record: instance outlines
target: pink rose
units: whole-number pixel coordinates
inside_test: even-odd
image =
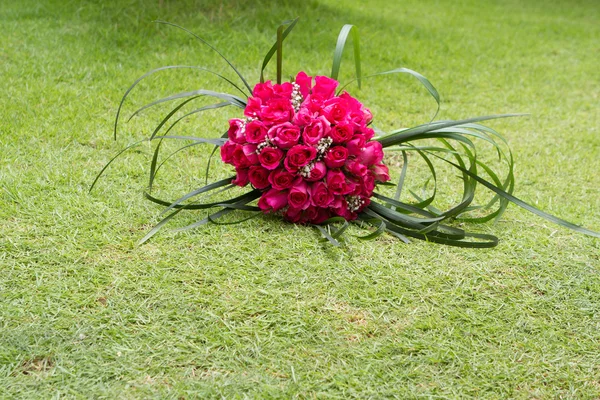
[[[229,120],[228,138],[233,142],[242,144],[245,143],[244,129],[245,123],[244,121],[240,119],[235,118]]]
[[[295,83],[299,85],[299,90],[303,98],[306,98],[310,91],[312,84],[312,78],[302,71],[300,71],[297,75],[295,79]]]
[[[245,137],[248,143],[260,143],[264,141],[267,134],[267,129],[261,121],[257,120],[254,120],[246,124],[245,133]]]
[[[261,166],[250,166],[248,174],[248,178],[251,184],[257,189],[263,189],[268,187],[269,183],[268,179],[270,171],[266,169]]]
[[[305,181],[299,176],[294,182],[292,187],[289,191],[288,198],[288,204],[292,207],[298,209],[306,209],[310,204],[310,192],[309,187]]]
[[[350,122],[350,113],[351,111],[347,100],[339,97],[335,97],[328,100],[324,103],[322,112],[329,122],[333,124],[337,124],[346,123]]]
[[[303,218],[303,210],[299,208],[290,207],[289,206],[284,215],[285,219],[293,223],[301,223],[301,222]]]
[[[356,160],[347,160],[346,164],[345,166],[347,171],[353,175],[358,177],[362,177],[367,174],[368,169],[367,168],[367,167]]]
[[[371,196],[376,184],[375,179],[372,173],[369,173],[364,176],[362,181],[361,182],[361,189],[358,194],[362,194],[366,197],[370,197]]]
[[[271,147],[264,147],[258,156],[258,160],[263,167],[269,170],[272,170],[278,167],[284,155],[283,151],[279,149]]]
[[[257,146],[253,144],[246,144],[242,146],[242,147],[244,154],[252,165],[257,164],[259,163],[258,158],[256,152]]]
[[[373,141],[366,143],[364,147],[358,156],[358,160],[363,164],[367,166],[371,166],[377,164],[381,162],[383,158],[383,149],[381,143],[376,141]]]
[[[348,151],[346,147],[340,146],[334,146],[329,149],[325,156],[325,162],[328,168],[338,168],[343,167],[345,163],[348,156]]]
[[[371,167],[371,171],[374,175],[374,179],[379,182],[386,182],[390,180],[389,171],[387,166],[383,164],[379,163],[381,164],[376,164],[372,166]]]
[[[324,162],[320,161],[315,163],[310,171],[310,175],[309,176],[306,180],[311,182],[320,180],[325,176],[327,172],[327,168]]]
[[[222,160],[224,163],[231,164],[233,163],[233,153],[238,145],[233,142],[230,140],[228,140],[221,146],[220,151]]]
[[[294,114],[294,110],[289,98],[286,99],[282,98],[276,98],[268,101],[265,107],[262,108],[260,114],[260,118],[265,121],[272,123],[277,123],[290,122]]]
[[[320,116],[320,117],[312,119],[310,121],[304,129],[302,135],[303,140],[305,144],[313,145],[317,144],[319,140],[329,134],[331,130],[330,124],[324,116]]]
[[[274,94],[279,98],[290,99],[293,89],[293,85],[289,82],[285,82],[281,84],[275,84],[273,87]]]
[[[351,213],[348,208],[348,204],[345,199],[342,197],[338,199],[338,203],[337,201],[338,206],[334,208],[332,207],[333,210],[336,215],[341,216],[347,220],[352,220],[356,218],[356,214]]]
[[[298,126],[302,127],[307,125],[313,120],[315,113],[313,112],[307,108],[302,107],[299,110],[294,116],[293,119],[293,123]]]
[[[298,143],[300,136],[300,129],[296,126],[289,122],[282,123],[284,124],[275,125],[269,129],[268,133],[269,137],[274,144],[276,144],[279,148],[288,149]]]
[[[332,193],[328,189],[326,184],[322,182],[316,182],[312,184],[311,191],[311,203],[315,206],[325,208],[329,207],[333,201],[334,197]]]
[[[350,157],[351,156],[359,156],[363,150],[364,147],[366,143],[366,140],[360,135],[355,135],[351,140],[346,143],[346,148],[348,149]]]
[[[248,170],[247,168],[239,169],[236,168],[236,177],[231,183],[242,187],[247,185],[249,181],[248,176]]]
[[[313,92],[306,97],[302,105],[301,109],[305,109],[312,114],[318,114],[322,111],[323,103],[325,102],[326,98],[319,94]]]
[[[375,131],[373,129],[366,127],[362,127],[358,129],[359,133],[360,137],[361,136],[367,141],[371,140],[374,136],[375,135]]]
[[[328,209],[322,208],[313,208],[316,210],[316,214],[312,213],[311,207],[309,207],[306,211],[308,221],[313,224],[320,224],[322,223],[331,217],[330,212]]]
[[[278,190],[282,190],[289,189],[292,185],[295,179],[295,176],[283,168],[279,168],[272,171],[269,176],[268,180],[272,187]]]
[[[344,173],[338,170],[330,170],[327,174],[326,179],[327,185],[330,190],[333,194],[340,195],[344,195],[349,193],[353,191],[354,186],[349,184],[346,179]]]
[[[331,78],[324,76],[315,76],[315,84],[312,90],[312,93],[322,96],[327,99],[333,97],[335,93],[335,89],[339,86],[337,81]]]
[[[247,168],[252,164],[249,159],[245,155],[243,150],[243,146],[239,145],[238,144],[232,154],[232,163],[236,169],[243,168]]]
[[[291,172],[296,172],[300,168],[309,164],[316,157],[317,153],[316,149],[314,147],[302,145],[296,145],[289,150],[285,159],[284,164],[287,170]]]
[[[262,194],[262,195],[258,202],[258,207],[264,212],[276,211],[281,209],[285,207],[288,203],[288,190],[281,191],[276,189],[271,189]]]
[[[348,124],[339,124],[334,126],[333,126],[330,133],[330,137],[332,138],[334,144],[342,144],[347,142],[351,140],[354,135],[354,131],[352,126]]]
[[[256,98],[260,99],[265,103],[273,97],[274,92],[272,83],[270,80],[263,83],[257,83],[253,89],[252,95]]]
[[[257,118],[260,114],[262,107],[263,101],[259,98],[253,97],[249,97],[247,101],[247,104],[244,111],[244,115],[247,117],[253,118]]]

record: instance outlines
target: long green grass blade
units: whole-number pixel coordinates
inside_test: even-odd
[[[282,43],[292,30],[298,21],[299,18],[295,18],[294,20],[289,20],[283,21],[278,28],[278,33],[284,26],[289,25],[282,33],[280,38],[279,35],[275,43],[267,53],[264,58],[263,63],[261,68],[260,81],[262,84],[264,81],[264,71],[270,61],[272,57],[278,49],[281,40]]]
[[[176,69],[197,69],[208,72],[217,76],[227,81],[244,94],[239,87],[232,82],[226,78],[212,71],[202,67],[197,66],[177,65],[171,66],[166,66],[154,69],[146,73],[136,80],[126,91],[121,100],[116,113],[114,125],[114,138],[116,141],[117,135],[117,129],[121,111],[124,103],[126,99],[132,90],[143,80],[149,76],[161,71],[165,70]]]
[[[222,59],[226,61],[228,65],[232,68],[244,84],[248,90],[249,94],[251,94],[252,90],[245,79],[234,65],[220,52],[213,46],[205,40],[191,31],[181,26],[167,21],[157,20],[156,23],[168,25],[182,30],[189,34],[207,46],[218,54]]]
[[[338,78],[342,57],[343,51],[345,47],[347,39],[350,33],[352,33],[352,37],[354,52],[355,69],[356,73],[356,79],[359,88],[361,88],[362,76],[360,54],[359,35],[356,27],[347,23],[342,28],[338,36],[336,47],[334,54],[331,76],[332,79],[338,80]]]
[[[476,181],[494,192],[515,204],[547,220],[556,224],[587,235],[600,238],[600,233],[584,228],[545,212],[523,201],[499,188],[475,174],[446,159],[439,157],[441,159],[462,171]]]

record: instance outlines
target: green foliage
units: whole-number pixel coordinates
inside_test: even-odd
[[[376,128],[386,131],[429,123],[436,107],[418,81],[402,74],[365,79],[370,73],[398,65],[410,66],[432,80],[443,96],[438,120],[457,120],[490,112],[528,112],[530,117],[485,122],[505,135],[514,153],[515,195],[537,207],[590,227],[599,227],[600,119],[597,44],[599,11],[596,1],[563,1],[361,2],[307,1],[81,1],[0,1],[0,76],[3,83],[0,110],[0,398],[403,398],[600,398],[599,314],[600,306],[599,241],[552,224],[512,205],[494,225],[462,223],[457,227],[503,238],[497,247],[483,250],[439,246],[417,240],[408,246],[386,233],[368,242],[354,238],[377,230],[365,224],[347,227],[345,245],[339,248],[315,241],[315,232],[270,218],[257,218],[235,226],[210,225],[175,235],[166,229],[142,247],[135,243],[150,230],[149,217],[162,209],[142,196],[158,136],[118,158],[89,195],[89,185],[103,165],[123,147],[148,136],[172,107],[167,101],[120,126],[118,143],[111,140],[116,106],[127,88],[141,73],[163,65],[201,65],[237,83],[237,74],[211,51],[179,31],[150,21],[167,20],[189,27],[227,54],[239,72],[250,79],[260,77],[260,59],[276,41],[273,28],[288,17],[302,17],[285,42],[284,78],[310,64],[312,74],[330,74],[334,39],[345,22],[360,26],[363,90],[348,89],[374,108]],[[212,146],[193,145],[176,153],[180,139],[164,139],[151,195],[160,199],[176,199],[203,184]],[[208,72],[171,69],[144,79],[123,105],[127,116],[149,100],[205,86],[240,96],[233,86]],[[409,162],[400,199],[403,204],[430,198],[429,166],[414,148],[403,146],[388,155],[399,182],[404,151]],[[179,122],[168,135],[220,139],[226,120],[240,112],[236,107],[203,111]],[[435,209],[461,201],[463,173],[430,156],[439,176]],[[199,211],[177,213],[168,226],[185,226],[196,222]],[[204,96],[185,106],[176,117],[220,101]],[[356,75],[346,52],[339,79],[347,83]],[[453,154],[441,141],[416,144],[419,151],[434,148],[447,156]],[[214,161],[210,173],[215,181],[230,177],[230,171]],[[484,144],[477,156],[495,166],[496,152]],[[381,194],[393,200],[396,188],[390,187]],[[237,221],[233,212],[216,221]],[[498,180],[507,175],[506,163],[499,170]],[[265,72],[275,77],[273,62]]]

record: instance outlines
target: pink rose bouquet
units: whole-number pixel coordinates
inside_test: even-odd
[[[371,141],[375,132],[367,126],[372,122],[372,113],[346,91],[336,97],[335,91],[339,84],[336,80],[323,76],[313,78],[300,71],[292,83],[273,84],[269,81],[256,84],[244,112],[245,119],[233,119],[229,121],[228,140],[220,147],[222,161],[235,167],[236,177],[233,182],[240,186],[251,185],[262,192],[257,206],[265,213],[281,212],[286,220],[297,223],[320,224],[334,216],[339,216],[348,221],[354,220],[367,207],[376,184],[390,180],[388,168],[383,164],[383,147],[378,141]]]
[[[180,93],[158,100],[136,111],[134,115],[149,107],[169,101],[183,100],[163,118],[149,138],[129,146],[106,164],[93,183],[92,189],[109,164],[126,150],[144,141],[157,141],[150,167],[150,178],[146,198],[165,207],[166,216],[139,241],[144,243],[181,210],[211,210],[206,217],[184,228],[188,229],[209,223],[223,223],[218,220],[233,212],[251,214],[235,223],[266,213],[280,215],[289,222],[312,225],[319,229],[324,239],[336,246],[351,223],[371,231],[359,239],[373,239],[386,232],[407,243],[412,238],[461,247],[494,247],[499,240],[493,235],[468,232],[454,225],[454,221],[477,223],[499,218],[511,202],[555,223],[588,235],[600,237],[598,233],[575,225],[535,208],[514,196],[513,158],[502,137],[495,131],[479,122],[516,115],[493,115],[453,121],[432,121],[415,127],[375,133],[372,127],[373,115],[367,107],[341,87],[338,77],[343,51],[350,34],[353,43],[356,79],[359,89],[364,79],[377,75],[409,74],[419,81],[440,106],[438,92],[425,77],[409,69],[401,68],[366,76],[362,76],[358,32],[352,25],[344,25],[338,37],[330,76],[310,76],[305,72],[298,72],[291,82],[282,82],[282,43],[297,23],[297,19],[284,22],[277,30],[277,39],[264,58],[259,82],[252,87],[230,61],[204,40],[184,28],[165,22],[187,32],[209,47],[225,60],[241,81],[241,85],[224,76],[201,67],[177,66],[162,67],[145,74],[127,90],[117,111],[114,134],[116,139],[119,116],[126,97],[141,80],[154,73],[177,68],[195,68],[220,77],[243,96],[203,89]],[[173,201],[162,200],[151,193],[156,176],[164,162],[176,153],[199,144],[208,144],[219,150],[222,161],[235,169],[235,175],[202,186]],[[196,113],[230,106],[240,108],[239,116],[229,120],[227,132],[219,138],[169,134],[180,121]],[[444,209],[435,206],[439,164],[452,168],[462,181],[462,196],[458,203]],[[407,201],[405,186],[410,154],[420,161],[434,188],[422,197],[411,191],[413,199]],[[504,164],[504,173],[479,159],[477,142],[492,146]],[[403,157],[396,184],[389,182],[391,173],[384,160],[384,148]],[[168,139],[191,141],[158,163],[161,144]],[[175,115],[198,98],[216,98],[221,102],[194,109],[175,120]],[[276,53],[277,57],[277,83],[264,80],[264,69]],[[474,204],[477,184],[493,191],[494,197],[482,204]],[[218,199],[213,197],[237,187],[247,188],[245,193]]]

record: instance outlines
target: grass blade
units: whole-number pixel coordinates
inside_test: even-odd
[[[277,50],[279,45],[279,34],[276,42],[266,54],[261,68],[260,81],[262,84],[264,81],[264,71],[266,67]],[[289,24],[289,26],[282,32],[281,37],[281,43],[287,37],[296,24],[299,18],[295,18],[297,19],[283,21],[278,28],[278,33],[284,26]]]
[[[341,63],[343,51],[349,34],[352,33],[352,37],[354,52],[355,69],[356,73],[356,80],[360,89],[361,87],[362,78],[361,67],[359,37],[357,27],[347,24],[342,27],[338,37],[334,54],[331,76],[332,79],[338,80],[339,71]]]
[[[225,56],[209,43],[199,36],[187,29],[181,26],[167,21],[157,20],[156,23],[168,25],[182,30],[194,37],[200,41],[218,54],[222,59],[226,61],[228,65],[232,68],[244,84],[248,90],[249,94],[251,94],[252,90],[245,79],[241,74],[235,67]]]

